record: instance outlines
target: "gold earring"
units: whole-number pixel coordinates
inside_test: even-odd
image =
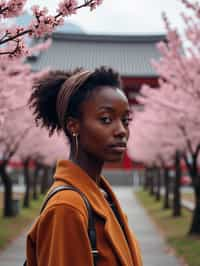
[[[78,152],[78,134],[76,133],[72,133],[74,139],[75,145],[75,158],[77,158]]]

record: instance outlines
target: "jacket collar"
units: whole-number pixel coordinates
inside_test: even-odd
[[[89,201],[95,213],[100,216],[105,220],[105,232],[121,262],[122,265],[127,266],[140,266],[139,261],[136,254],[135,247],[137,249],[136,245],[133,240],[126,220],[122,212],[118,202],[110,186],[106,180],[102,175],[100,181],[103,188],[108,192],[112,199],[116,207],[122,222],[124,225],[126,235],[129,245],[129,247],[122,230],[106,199],[104,197],[98,186],[92,178],[88,176],[86,172],[77,165],[71,161],[62,160],[58,161],[54,178],[59,178],[77,188],[83,192]]]

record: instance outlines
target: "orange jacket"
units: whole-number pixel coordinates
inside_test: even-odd
[[[90,249],[90,243],[87,230],[88,226],[88,221],[87,210],[84,201],[78,193],[73,191],[61,191],[52,197],[43,211],[32,227],[27,237],[27,266],[92,266],[93,264]],[[56,172],[54,178],[60,178],[54,181],[53,187],[63,184],[62,180],[82,191],[86,196],[92,207],[96,215],[95,222],[97,241],[97,248],[99,252],[98,266],[142,266],[142,263],[138,244],[131,231],[128,225],[127,220],[110,186],[103,176],[101,180],[102,187],[108,192],[117,208],[119,214],[124,225],[126,234],[126,238],[111,208],[96,184],[82,169],[70,161],[58,161]]]

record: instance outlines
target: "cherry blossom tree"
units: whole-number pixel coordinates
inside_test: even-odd
[[[156,125],[155,120],[160,121],[157,125],[157,136],[151,147],[154,151],[156,143],[161,141],[162,145],[158,150],[161,154],[166,154],[165,150],[160,149],[163,145],[169,147],[174,152],[171,154],[176,154],[175,158],[178,166],[180,163],[180,154],[184,158],[191,176],[195,195],[195,209],[192,224],[190,230],[190,234],[200,234],[200,177],[198,159],[200,148],[199,128],[200,124],[198,113],[200,105],[199,97],[200,95],[200,35],[200,3],[193,4],[191,1],[184,0],[180,1],[192,12],[191,17],[182,13],[182,17],[185,23],[185,37],[181,37],[176,29],[172,28],[168,20],[166,15],[163,16],[167,31],[167,41],[158,44],[158,48],[161,54],[160,60],[151,62],[160,76],[159,85],[159,89],[155,90],[147,86],[142,89],[140,100],[145,105],[146,120],[150,121]],[[141,122],[140,126],[145,132],[146,124]],[[165,131],[163,131],[160,122],[165,122]],[[180,167],[176,169],[180,180]],[[147,128],[146,131],[151,137],[152,132]],[[136,128],[132,133],[137,135]],[[146,147],[144,143],[143,147],[146,153]],[[187,44],[183,43],[186,38]],[[143,138],[140,142],[144,141]]]
[[[181,138],[181,134],[177,128],[177,123],[179,123],[179,117],[177,116],[177,112],[170,112],[170,108],[165,108],[160,104],[159,97],[162,99],[164,91],[166,99],[167,94],[165,90],[157,90],[146,87],[144,87],[141,92],[142,96],[138,97],[139,102],[144,104],[144,112],[136,112],[133,124],[131,127],[131,131],[129,145],[129,153],[132,158],[143,162],[150,170],[148,174],[150,185],[150,192],[156,195],[156,199],[160,199],[160,189],[161,179],[160,175],[161,171],[161,166],[164,170],[165,192],[165,197],[164,208],[168,207],[169,182],[168,173],[169,166],[173,164],[176,171],[176,175],[174,189],[174,193],[173,216],[181,216],[180,199],[180,192],[179,187],[180,181],[180,171],[178,171],[179,162],[175,156],[176,150],[182,148],[184,143],[183,138]],[[171,93],[167,96],[170,97]],[[156,189],[154,192],[154,186]]]
[[[13,126],[17,118],[16,115],[23,106],[25,106],[27,97],[27,90],[23,89],[31,85],[30,73],[30,69],[28,65],[21,64],[15,60],[12,64],[7,62],[6,65],[6,60],[2,60],[0,64],[0,74],[1,78],[0,91],[0,101],[1,105],[0,110],[1,115],[0,132],[0,143],[1,161],[0,166],[1,178],[3,182],[4,188],[4,216],[12,216],[12,179],[8,174],[6,170],[11,157],[13,156],[19,145],[21,138],[26,132],[26,128],[20,128],[22,129],[19,135],[15,134],[17,132]]]
[[[190,1],[182,0],[183,4],[193,12],[191,16],[183,14],[182,16],[186,24],[185,35],[189,44],[184,53],[182,51],[184,47],[183,47],[181,38],[175,30],[171,28],[166,18],[165,18],[169,39],[168,45],[160,44],[159,48],[163,56],[161,61],[154,64],[158,72],[162,77],[164,81],[162,86],[172,86],[179,96],[179,101],[173,101],[173,105],[179,106],[179,113],[181,113],[182,119],[177,125],[185,141],[185,148],[182,154],[185,160],[188,170],[193,182],[192,181],[195,197],[195,207],[193,219],[190,231],[191,234],[200,234],[200,177],[198,159],[200,149],[199,128],[200,123],[199,118],[197,115],[199,110],[200,104],[199,98],[200,94],[199,81],[200,83],[200,14],[200,3],[193,3]]]
[[[0,165],[0,169],[1,177],[4,187],[4,216],[11,216],[13,215],[12,204],[12,177],[8,174],[7,169],[7,167],[11,159],[14,155],[19,147],[21,142],[26,135],[29,130],[27,123],[23,123],[25,122],[20,119],[22,117],[23,113],[23,109],[24,108],[9,112],[6,116],[6,118],[4,124],[4,129],[1,133],[0,151],[2,156]]]
[[[0,149],[1,157],[0,166],[1,178],[3,182],[4,188],[4,203],[5,203],[3,211],[5,216],[12,216],[12,179],[9,175],[7,171],[7,167],[11,159],[15,154],[19,147],[22,141],[30,128],[30,118],[27,117],[27,102],[31,91],[32,85],[35,79],[40,77],[45,74],[47,70],[36,73],[31,72],[31,69],[29,65],[24,63],[21,59],[15,58],[12,62],[6,59],[1,60],[0,65],[0,75],[1,79],[0,90],[0,112],[1,116],[0,123]]]

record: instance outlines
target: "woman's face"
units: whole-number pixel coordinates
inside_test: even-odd
[[[126,149],[127,142],[129,135],[129,131],[128,126],[130,118],[130,110],[127,97],[125,95],[120,89],[107,86],[103,86],[94,90],[90,96],[81,106],[81,117],[79,121],[79,148],[84,155],[85,152],[88,156],[92,156],[98,160],[105,162],[108,161],[112,162],[121,160]]]

